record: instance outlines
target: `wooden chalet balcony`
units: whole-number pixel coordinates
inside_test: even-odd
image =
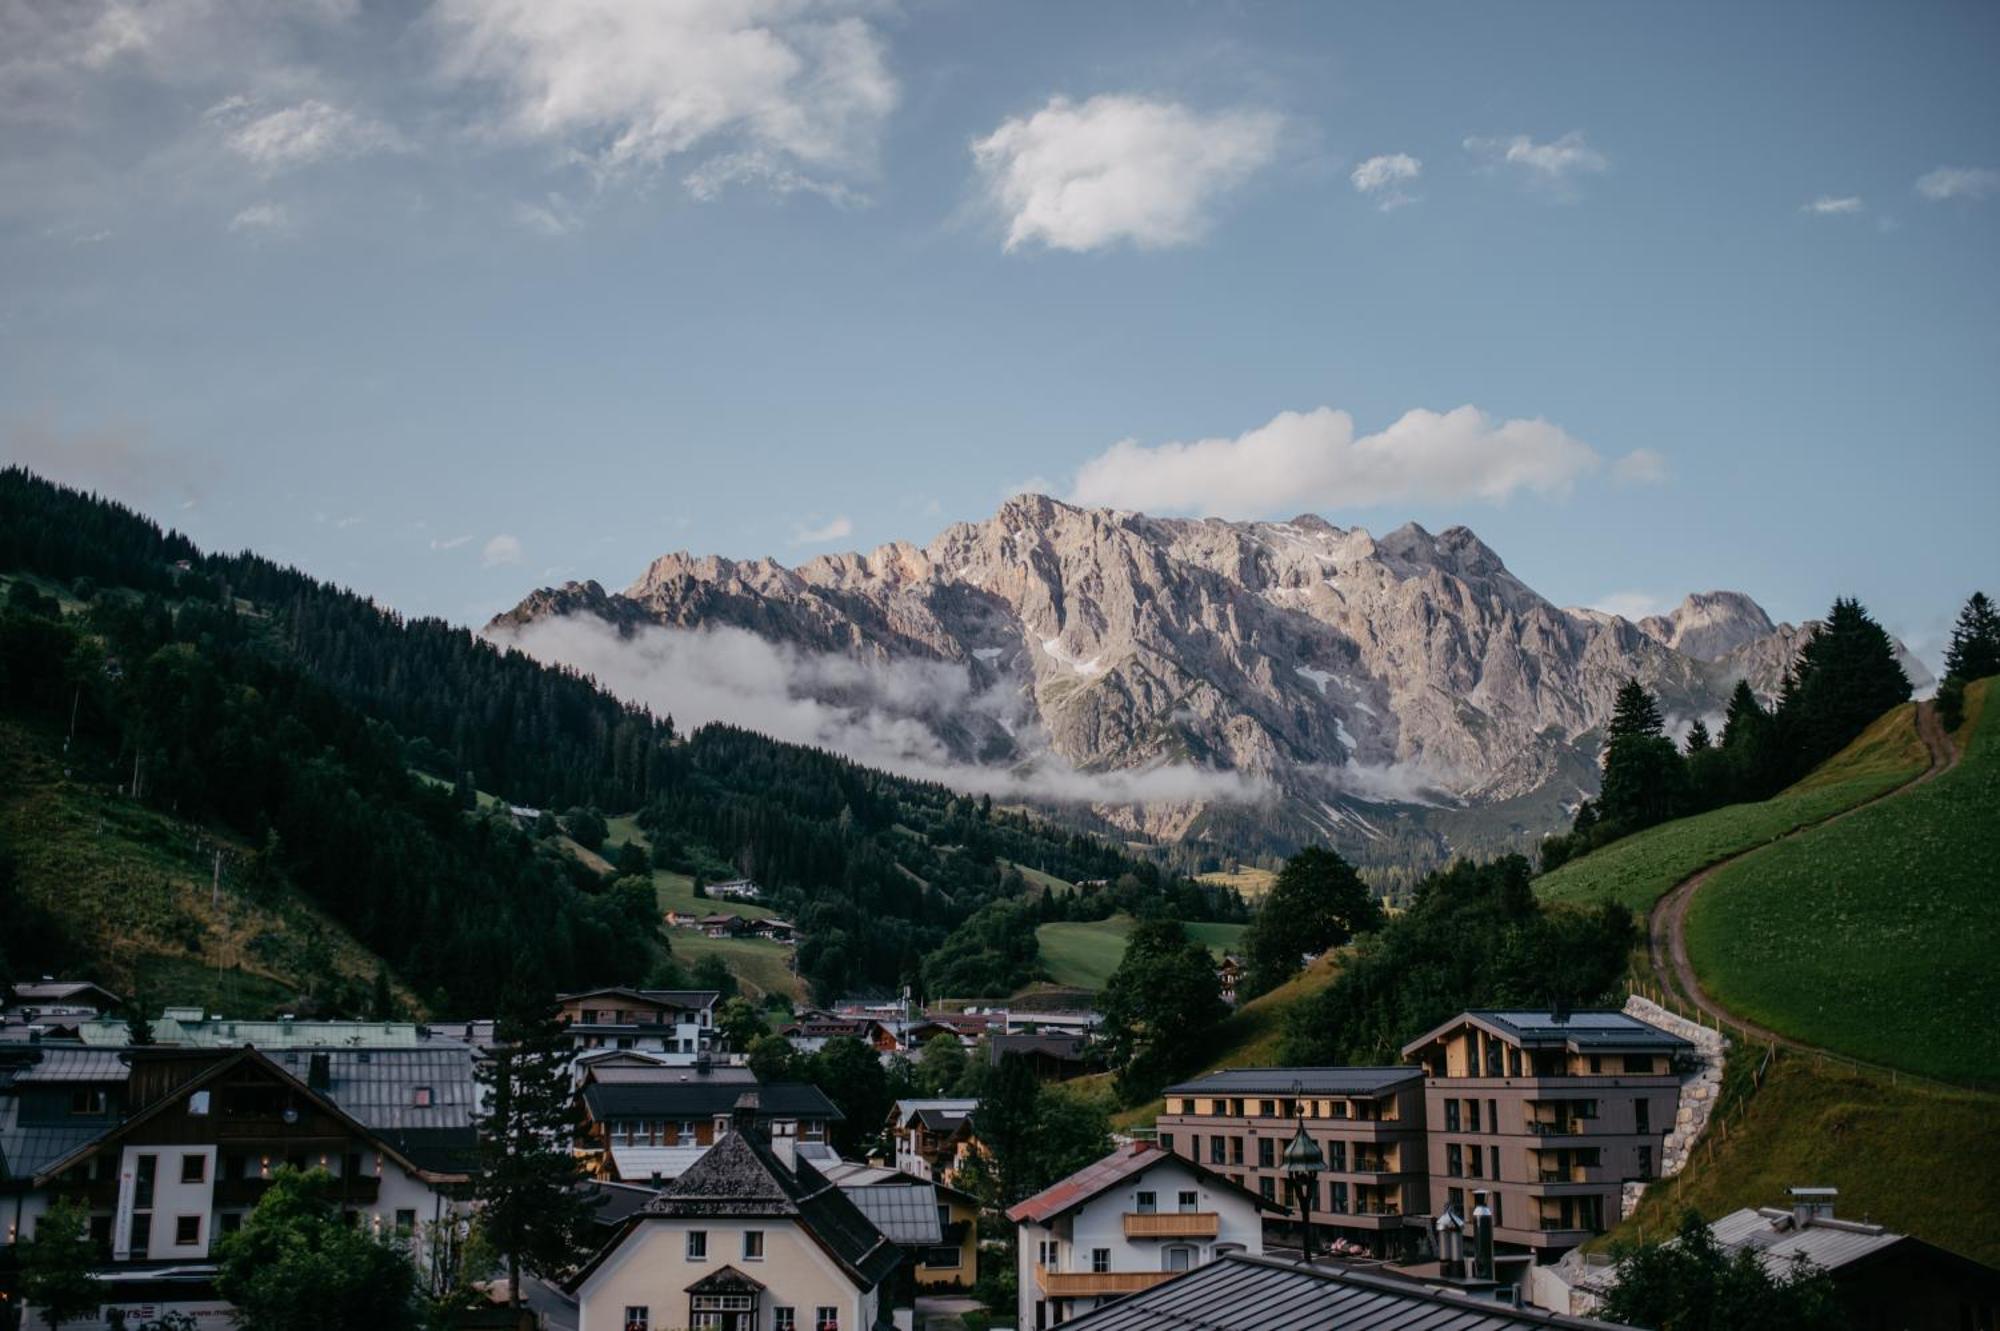
[[[1123,1214],[1123,1227],[1126,1238],[1215,1238],[1219,1232],[1219,1214],[1210,1212],[1175,1212],[1135,1213]]]
[[[1142,1292],[1184,1273],[1167,1271],[1086,1273],[1050,1272],[1038,1265],[1035,1269],[1036,1281],[1046,1298],[1060,1298],[1114,1296]]]

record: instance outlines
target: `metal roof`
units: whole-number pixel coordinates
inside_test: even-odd
[[[615,1143],[608,1147],[615,1171],[621,1181],[635,1182],[656,1177],[663,1181],[677,1179],[705,1154],[709,1147],[697,1145],[681,1146],[658,1146],[620,1145]]]
[[[739,1096],[753,1088],[758,1098],[761,1118],[793,1117],[839,1120],[844,1115],[816,1086],[803,1083],[775,1083],[752,1087],[742,1082],[665,1082],[607,1083],[593,1080],[583,1088],[583,1097],[591,1117],[599,1121],[644,1118],[687,1120],[730,1114]]]
[[[703,1071],[691,1066],[654,1062],[649,1065],[587,1063],[589,1079],[594,1083],[612,1085],[722,1085],[740,1088],[757,1085],[757,1077],[750,1068],[722,1066]],[[620,1054],[629,1054],[634,1051],[611,1051]]]
[[[1166,1088],[1168,1094],[1201,1096],[1359,1094],[1376,1094],[1424,1077],[1422,1068],[1406,1066],[1402,1067],[1346,1067],[1240,1068],[1224,1070]]]
[[[299,1080],[308,1080],[313,1058],[325,1057],[330,1075],[325,1092],[340,1107],[372,1129],[436,1129],[472,1127],[477,1117],[478,1090],[474,1074],[474,1051],[460,1046],[386,1050],[302,1050],[277,1053],[272,1060]],[[417,1105],[417,1090],[429,1089],[429,1105]]]
[[[1403,1046],[1405,1057],[1469,1020],[1526,1047],[1563,1047],[1579,1051],[1611,1049],[1671,1050],[1692,1047],[1689,1041],[1617,1010],[1587,1010],[1570,1012],[1559,1017],[1550,1010],[1468,1010]]]
[[[116,1121],[108,1118],[73,1124],[21,1126],[18,1120],[19,1100],[11,1096],[0,1096],[0,1179],[30,1179],[49,1165],[68,1156],[115,1127]]]
[[[1082,1331],[1326,1331],[1512,1331],[1527,1327],[1614,1328],[1616,1324],[1507,1306],[1425,1285],[1328,1266],[1311,1266],[1269,1258],[1232,1254],[1144,1292],[1134,1294],[1065,1323]]]
[[[14,1076],[12,1084],[17,1087],[31,1084],[126,1082],[131,1071],[123,1049],[111,1049],[51,1046],[43,1046],[39,1062],[22,1069]]]
[[[937,1215],[938,1196],[932,1185],[920,1183],[890,1183],[863,1185],[842,1183],[840,1188],[870,1222],[893,1242],[901,1246],[934,1246],[943,1242],[943,1234]]]
[[[446,1043],[427,1028],[402,1022],[200,1019],[196,1021],[165,1014],[153,1023],[153,1038],[156,1045],[202,1048],[229,1048],[247,1045],[267,1050],[315,1048],[408,1048],[431,1043]],[[80,1023],[79,1038],[90,1046],[126,1046],[129,1026],[123,1019],[111,1018]]]
[[[1128,1179],[1136,1178],[1157,1165],[1172,1162],[1191,1172],[1208,1185],[1248,1199],[1261,1209],[1278,1210],[1275,1204],[1191,1160],[1168,1151],[1151,1142],[1138,1141],[1122,1144],[1103,1158],[1010,1208],[1005,1214],[1016,1223],[1027,1222],[1046,1223]]]
[[[1829,1271],[1872,1255],[1903,1241],[1905,1236],[1878,1225],[1818,1217],[1812,1218],[1801,1229],[1790,1210],[1744,1208],[1716,1220],[1710,1227],[1718,1243],[1730,1253],[1743,1248],[1756,1251],[1767,1268],[1777,1271],[1787,1269],[1795,1256],[1803,1256]]]

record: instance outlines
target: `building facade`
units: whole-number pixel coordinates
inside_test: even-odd
[[[970,1154],[978,1149],[971,1122],[979,1102],[975,1099],[908,1099],[897,1101],[892,1109],[890,1127],[896,1169],[927,1181],[948,1182]]]
[[[1666,1134],[1674,1126],[1680,1082],[1675,1060],[1691,1048],[1686,1041],[1619,1011],[1542,1011],[1465,1012],[1405,1046],[1403,1055],[1423,1068],[1429,1210],[1466,1217],[1470,1191],[1481,1187],[1491,1193],[1494,1241],[1548,1259],[1619,1223],[1623,1183],[1656,1178]]]
[[[1020,1331],[1045,1331],[1117,1299],[1155,1286],[1230,1253],[1263,1253],[1263,1200],[1226,1177],[1149,1143],[1134,1142],[1010,1209],[1007,1215],[1017,1223],[1019,1323]]]
[[[1156,1130],[1160,1147],[1219,1172],[1275,1206],[1296,1214],[1297,1202],[1284,1167],[1285,1147],[1302,1124],[1327,1161],[1311,1204],[1316,1233],[1354,1244],[1377,1256],[1400,1256],[1421,1237],[1420,1226],[1428,1205],[1423,1073],[1414,1067],[1233,1069],[1169,1087]]]
[[[735,1103],[748,1091],[760,1097],[755,1123],[767,1138],[816,1145],[826,1143],[831,1126],[843,1116],[817,1087],[806,1083],[759,1084],[748,1068],[629,1067],[590,1067],[579,1090],[585,1121],[578,1151],[588,1157],[592,1174],[602,1179],[641,1183],[677,1179],[730,1130]]]
[[[559,1012],[577,1049],[624,1049],[653,1053],[671,1062],[690,1064],[715,1051],[715,1008],[720,996],[717,991],[643,990],[612,987],[558,996]]]

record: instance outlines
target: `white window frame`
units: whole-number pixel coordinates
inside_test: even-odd
[[[685,1247],[685,1259],[689,1262],[703,1262],[707,1260],[708,1246],[707,1241],[709,1233],[705,1230],[690,1230],[686,1232]]]

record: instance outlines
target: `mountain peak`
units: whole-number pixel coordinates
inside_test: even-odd
[[[1777,627],[1760,605],[1745,593],[1726,590],[1691,593],[1668,615],[1648,616],[1637,623],[1641,631],[1666,646],[1703,661],[1715,661],[1733,653],[1749,643],[1774,633]]]

